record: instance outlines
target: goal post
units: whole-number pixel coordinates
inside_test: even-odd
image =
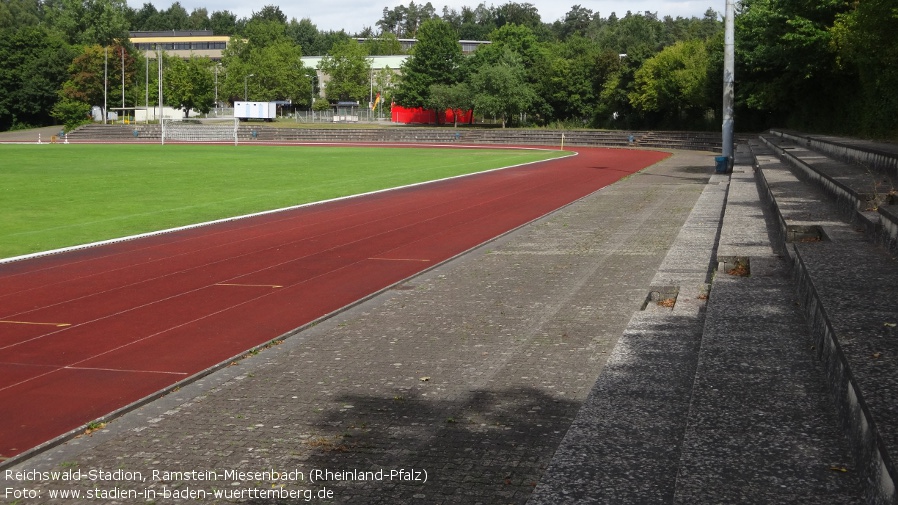
[[[165,118],[161,119],[161,145],[167,142],[230,143],[238,144],[238,137],[239,119],[232,117],[225,118],[211,118],[195,119]]]

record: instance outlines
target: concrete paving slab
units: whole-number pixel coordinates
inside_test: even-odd
[[[634,314],[568,432],[529,502],[534,505],[578,502],[627,504],[670,503],[674,495],[677,471],[702,332],[707,291],[729,180],[727,176],[714,174],[703,190],[652,280],[652,290],[643,310]],[[662,301],[674,302],[670,310],[648,310],[655,302],[655,292]]]

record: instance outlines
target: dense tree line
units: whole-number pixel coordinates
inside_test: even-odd
[[[433,108],[475,109],[478,115],[493,117],[504,124],[638,128],[719,129],[724,29],[719,13],[709,9],[702,18],[659,17],[649,12],[604,15],[575,4],[562,19],[546,24],[531,3],[436,9],[430,2],[383,9],[382,17],[352,37],[369,37],[369,43],[358,45],[344,31],[320,31],[310,18],[290,19],[276,6],[268,5],[244,19],[228,11],[186,10],[178,1],[161,10],[149,2],[134,10],[123,0],[0,0],[0,130],[79,118],[100,99],[104,63],[109,73],[109,104],[155,104],[156,64],[128,45],[128,31],[203,29],[234,37],[220,65],[199,57],[186,60],[163,57],[165,104],[202,111],[214,105],[216,88],[221,102],[241,98],[246,88],[258,100],[287,100],[311,106],[316,73],[298,62],[301,55],[323,55],[321,69],[333,77],[324,88],[329,98],[367,101],[372,83],[388,102]],[[898,124],[898,13],[890,0],[742,0],[737,2],[737,129],[758,130],[775,125],[841,133],[896,137]],[[400,53],[399,38],[419,39],[398,79],[389,72],[373,73],[365,56]],[[471,55],[462,57],[457,40],[491,40]]]

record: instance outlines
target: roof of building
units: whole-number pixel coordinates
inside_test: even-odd
[[[377,70],[389,67],[392,69],[397,70],[408,57],[408,55],[389,55],[387,56],[372,56],[366,57],[370,62],[373,69]],[[307,67],[316,68],[323,57],[324,56],[306,56],[301,58],[302,63]]]
[[[213,30],[161,30],[157,31],[129,31],[129,38],[140,37],[146,38],[149,37],[155,38],[162,37],[206,37],[215,36]]]

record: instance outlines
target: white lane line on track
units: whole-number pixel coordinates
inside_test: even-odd
[[[369,260],[384,261],[396,261],[419,262],[429,262],[432,261],[428,259],[406,258],[392,258],[374,257],[369,258]]]
[[[24,321],[4,320],[0,320],[0,323],[12,324],[31,325],[47,326],[64,327],[71,326],[71,323],[62,323],[44,322]]]
[[[281,285],[265,284],[252,284],[230,283],[218,283],[214,286],[222,286],[245,287],[258,287],[275,288],[273,289],[285,287]]]
[[[164,371],[152,370],[141,370],[123,369],[109,368],[87,367],[66,366],[61,369],[72,370],[104,371],[130,373],[146,373],[157,374],[176,375],[185,376],[189,373],[183,372]]]

